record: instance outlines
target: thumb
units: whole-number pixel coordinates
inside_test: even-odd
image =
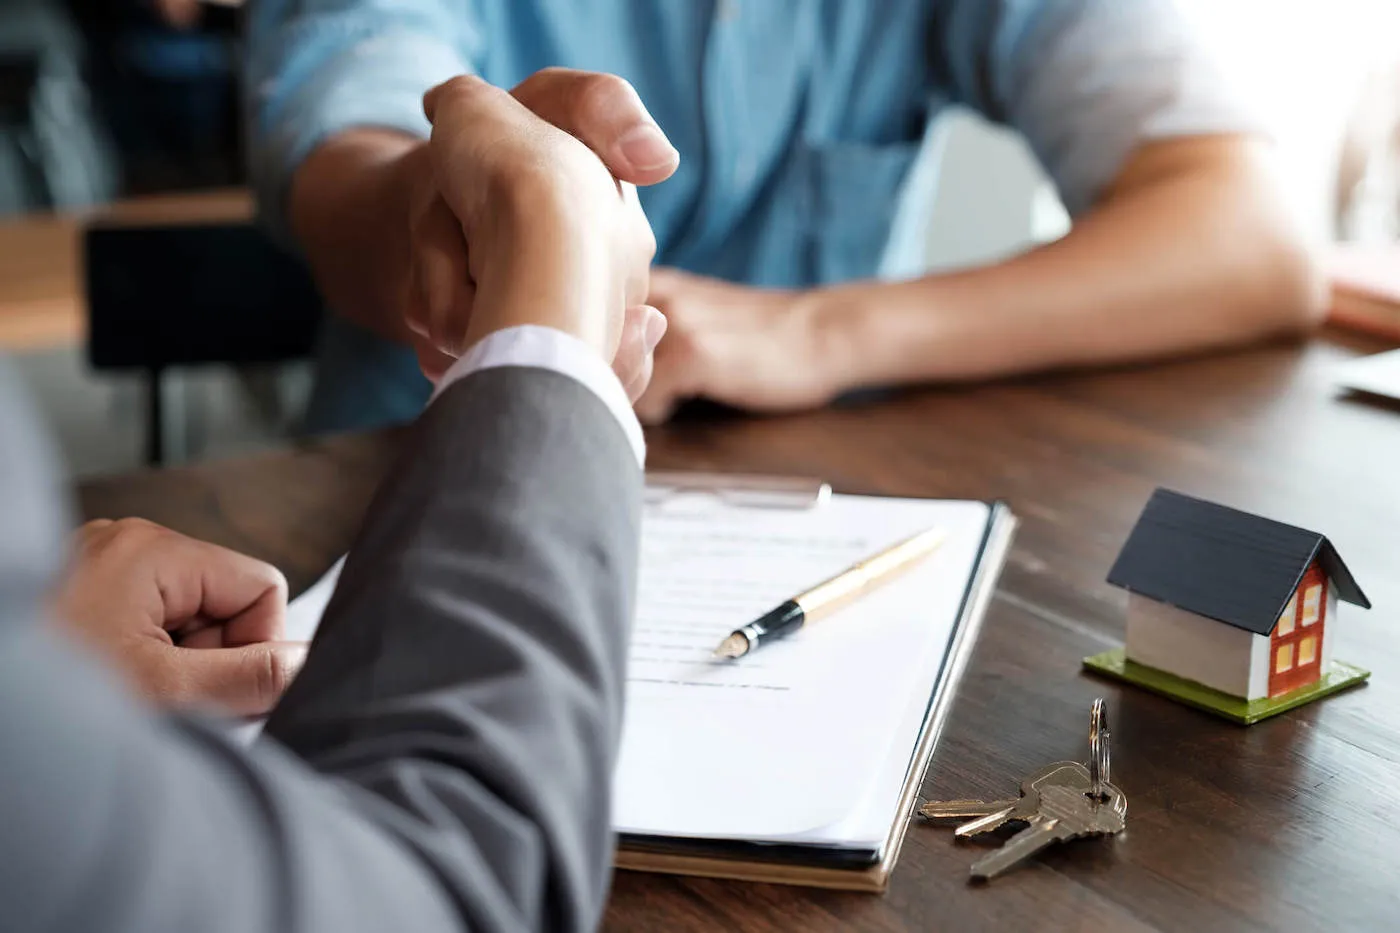
[[[181,700],[185,702],[203,701],[214,703],[237,715],[260,715],[270,710],[293,680],[305,661],[308,646],[301,642],[263,642],[235,648],[203,649],[175,649],[181,652],[179,662],[183,672],[180,682]]]
[[[620,180],[638,185],[651,185],[665,180],[676,171],[680,155],[650,115],[632,85],[616,75],[553,67],[536,72],[512,89],[511,94],[539,117],[579,139],[595,153]]]

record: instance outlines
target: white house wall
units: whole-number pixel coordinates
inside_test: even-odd
[[[1252,662],[1257,636],[1245,630],[1191,613],[1130,592],[1126,644],[1126,655],[1132,661],[1162,670],[1235,696],[1244,697],[1252,696],[1254,673]],[[1267,659],[1268,647],[1266,638],[1263,653]],[[1264,679],[1267,686],[1267,665]]]
[[[1251,635],[1251,649],[1249,673],[1249,686],[1246,699],[1252,700],[1266,697],[1268,693],[1268,683],[1272,658],[1272,645],[1271,636]]]

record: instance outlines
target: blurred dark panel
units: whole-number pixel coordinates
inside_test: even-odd
[[[238,11],[223,7],[203,5],[192,25],[182,28],[162,21],[147,0],[65,0],[83,39],[82,73],[98,116],[116,148],[122,195],[234,185],[243,182],[237,89]]]

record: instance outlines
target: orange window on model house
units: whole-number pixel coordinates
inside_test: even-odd
[[[1289,602],[1272,632],[1268,692],[1271,698],[1315,682],[1320,676],[1321,645],[1324,636],[1328,581],[1320,566],[1315,561],[1305,574],[1296,592]]]

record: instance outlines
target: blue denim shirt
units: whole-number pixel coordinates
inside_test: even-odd
[[[1241,129],[1248,121],[1227,97],[1170,0],[255,0],[250,13],[248,88],[252,168],[264,214],[276,226],[291,173],[312,148],[329,135],[354,126],[381,126],[427,135],[420,99],[426,89],[456,74],[472,72],[506,88],[551,64],[615,73],[629,79],[683,158],[674,179],[640,193],[658,240],[658,262],[742,282],[800,287],[870,276],[880,268],[903,187],[931,119],[950,105],[962,104],[1022,132],[1074,214],[1090,206],[1136,145],[1154,137]],[[407,387],[411,377],[394,374],[375,389],[376,366],[411,370],[411,356],[375,346],[366,335],[339,335],[340,346],[322,364],[342,368],[339,413],[313,418],[325,426],[348,427],[412,416],[426,390],[420,380],[403,400],[385,403],[395,384]]]

